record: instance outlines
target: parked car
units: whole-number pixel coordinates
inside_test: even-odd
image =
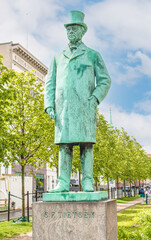
[[[77,192],[81,190],[80,189],[79,182],[75,180],[72,179],[70,182],[70,187],[69,191],[73,191]]]

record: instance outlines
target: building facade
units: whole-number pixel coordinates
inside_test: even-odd
[[[0,55],[4,56],[3,63],[5,67],[13,69],[18,72],[24,72],[28,71],[33,70],[33,74],[38,78],[36,79],[40,81],[43,83],[45,82],[45,78],[48,71],[48,68],[34,56],[26,49],[18,43],[9,42],[7,43],[1,43],[0,46]],[[26,176],[30,176],[34,175],[32,183],[32,190],[34,193],[37,189],[38,192],[42,192],[47,191],[53,188],[56,184],[57,175],[55,169],[53,170],[50,169],[46,163],[44,167],[37,170],[34,166],[30,165],[26,166],[25,169],[25,174]],[[14,164],[12,169],[9,165],[8,169],[1,164],[0,167],[0,176],[5,175],[16,175],[20,176],[21,174],[21,166],[15,163]]]
[[[1,43],[0,46],[0,56],[1,54],[4,58],[3,63],[7,68],[10,68],[15,70],[18,72],[23,72],[33,70],[33,74],[38,77],[37,78],[38,80],[44,83],[45,81],[45,77],[48,71],[48,68],[35,57],[27,50],[22,46],[18,43],[9,42],[7,43]]]

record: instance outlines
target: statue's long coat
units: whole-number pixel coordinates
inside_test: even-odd
[[[54,58],[48,72],[47,80],[45,86],[45,109],[51,107],[55,109],[56,118],[55,121],[55,144],[68,143],[80,143],[87,142],[96,143],[96,118],[97,106],[91,102],[88,98],[93,95],[97,98],[99,104],[106,95],[110,87],[111,81],[106,68],[102,59],[99,53],[87,47],[82,43],[74,53],[68,48],[59,55]]]

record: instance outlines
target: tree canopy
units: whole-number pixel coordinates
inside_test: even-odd
[[[21,165],[22,171],[22,198],[24,198],[24,178],[25,166],[31,164],[38,168],[42,166],[47,162],[49,162],[54,146],[54,124],[47,114],[44,113],[44,87],[42,83],[38,81],[34,76],[32,72],[25,72],[19,73],[8,69],[3,66],[2,62],[0,62],[1,71],[0,78],[0,127],[1,131],[0,142],[1,147],[0,150],[0,161],[4,163],[5,165],[11,163],[16,162]]]

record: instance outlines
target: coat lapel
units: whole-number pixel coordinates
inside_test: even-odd
[[[72,53],[69,47],[65,50],[63,52],[64,56],[65,56],[70,59],[76,58],[77,57],[85,53],[85,52],[87,48],[85,44],[84,46],[83,42],[77,49],[77,50]]]
[[[77,57],[85,53],[87,47],[82,43],[73,54],[72,57],[72,59]]]
[[[69,47],[68,47],[64,50],[63,51],[64,56],[70,59],[73,54],[72,53]]]

